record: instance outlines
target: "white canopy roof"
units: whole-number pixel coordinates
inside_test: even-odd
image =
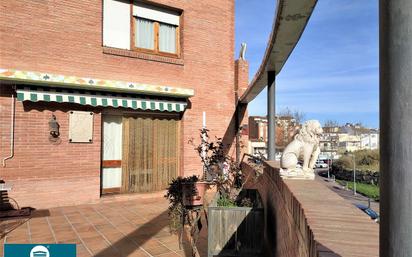
[[[300,38],[318,0],[277,0],[276,14],[275,15],[272,30],[262,62],[259,68],[245,93],[241,96],[240,101],[243,103],[247,103],[253,100],[267,85],[267,71],[275,71],[277,75],[281,70]]]

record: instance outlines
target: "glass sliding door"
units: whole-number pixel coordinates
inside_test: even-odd
[[[102,194],[113,193],[119,193],[121,188],[122,182],[122,116],[104,115],[103,118],[103,126],[102,159]]]

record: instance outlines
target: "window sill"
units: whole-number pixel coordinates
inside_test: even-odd
[[[133,58],[136,58],[151,61],[166,63],[183,66],[184,64],[184,60],[180,58],[176,58],[170,57],[151,54],[138,52],[124,49],[120,49],[108,47],[103,47],[103,53],[108,54]]]

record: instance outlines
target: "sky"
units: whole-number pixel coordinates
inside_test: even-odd
[[[305,119],[317,119],[323,123],[327,120],[334,120],[341,124],[348,122],[356,123],[360,122],[367,127],[379,128],[379,100],[378,11],[378,0],[319,0],[304,32],[299,42],[276,79],[276,108],[277,112],[287,108],[305,113]],[[249,78],[252,79],[260,64],[264,53],[274,17],[275,0],[236,0],[236,59],[242,42],[247,43],[246,59],[250,64]],[[249,105],[249,115],[266,115],[266,109],[267,97],[265,88]]]

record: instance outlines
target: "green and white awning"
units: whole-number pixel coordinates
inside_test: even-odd
[[[187,106],[187,102],[183,101],[176,101],[153,99],[137,98],[132,95],[128,95],[126,96],[122,95],[98,93],[99,92],[84,92],[71,90],[38,88],[23,87],[16,89],[18,101],[30,101],[35,102],[42,101],[47,102],[70,103],[74,103],[84,105],[108,107],[113,107],[117,108],[119,107],[144,110],[176,112],[183,112]]]

